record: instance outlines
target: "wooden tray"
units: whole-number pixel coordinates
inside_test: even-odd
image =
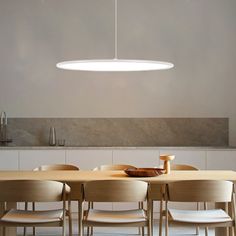
[[[165,171],[164,169],[160,168],[128,168],[123,171],[131,177],[152,177],[162,175]]]

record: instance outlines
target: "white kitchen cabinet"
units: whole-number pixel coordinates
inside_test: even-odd
[[[18,170],[19,165],[18,152],[17,150],[0,150],[0,170],[6,170],[4,171],[13,170]]]
[[[37,167],[42,165],[57,164],[65,164],[65,150],[20,150],[19,155],[19,166],[20,170],[31,170]]]
[[[207,169],[212,170],[231,170],[236,171],[236,150],[209,150],[211,151],[207,151]]]
[[[206,169],[206,151],[204,150],[183,150],[167,149],[163,149],[165,150],[160,150],[160,155],[167,154],[175,155],[175,159],[170,163],[175,164],[182,164],[191,165],[198,168],[203,170]]]
[[[121,150],[116,149],[118,150],[113,150],[113,164],[127,164],[132,165],[138,167],[154,167],[159,165],[159,150],[155,149],[129,149],[125,150],[119,149]]]
[[[112,150],[110,149],[104,150],[106,149],[95,149],[91,150],[87,149],[81,149],[79,150],[67,150],[66,153],[66,163],[68,164],[72,164],[77,166],[81,169],[79,170],[91,170],[96,167],[102,165],[108,164],[112,164]]]

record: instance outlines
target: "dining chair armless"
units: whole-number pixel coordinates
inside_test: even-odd
[[[75,166],[76,165],[64,164],[53,164],[49,165],[42,165],[33,169],[33,171],[57,171],[61,170],[68,171],[79,171],[79,167]],[[77,186],[73,186],[72,191],[73,191],[71,195],[72,196],[71,200],[75,200],[77,201],[77,196],[76,197],[76,199],[73,198],[73,195],[74,197],[76,193],[76,196],[78,192],[77,190],[81,187],[79,185]],[[36,207],[34,202],[32,202],[32,210],[34,210],[35,212]],[[34,226],[33,228],[33,235],[35,236],[36,234],[36,230]],[[28,203],[25,203],[25,210],[29,209],[28,208]],[[26,226],[24,229],[24,236],[26,235]],[[72,226],[72,225],[70,225],[69,227],[71,230]],[[73,192],[75,191],[77,192],[75,193]],[[74,185],[73,182],[72,184]],[[71,185],[70,183],[69,185]]]
[[[0,181],[0,202],[55,202],[62,202],[62,208],[54,210],[38,211],[26,210],[10,209],[8,210],[4,208],[5,212],[0,218],[0,225],[4,227],[13,227],[17,226],[22,227],[33,227],[31,226],[44,227],[54,226],[62,227],[62,235],[65,236],[66,234],[66,216],[71,224],[70,195],[70,187],[67,185],[60,182],[55,181],[25,180],[12,180],[10,181]],[[69,231],[70,236],[72,236],[72,230]],[[66,207],[66,202],[68,202],[68,207]]]
[[[135,166],[126,164],[112,164],[108,165],[102,165],[94,168],[93,171],[119,171],[124,170],[130,168],[136,168]],[[144,207],[143,202],[139,202],[138,205],[140,209],[144,209],[142,208]],[[89,202],[88,205],[89,208],[94,208],[94,206],[93,202]],[[91,235],[93,235],[93,229],[91,226]],[[140,229],[143,231],[142,234],[144,234],[144,229],[145,228]],[[89,227],[88,230],[89,232]]]
[[[97,181],[90,181],[84,184],[84,201],[89,202],[139,202],[148,201],[148,184],[142,181],[112,180],[101,180]],[[137,209],[117,211],[112,211],[92,209],[91,208],[86,211],[83,211],[83,222],[82,220],[83,227],[101,227],[99,226],[106,227],[143,227],[148,226],[148,235],[152,235],[149,204],[147,204],[147,210],[137,208]],[[83,235],[83,231],[81,228],[81,235]],[[81,207],[83,210],[83,203]]]
[[[181,164],[172,164],[170,168],[175,171],[197,171],[200,170],[196,167],[191,165]],[[162,235],[162,231],[163,217],[165,215],[164,212],[165,212],[163,207],[164,199],[164,195],[160,201],[160,212],[159,231],[159,235]],[[196,209],[199,210],[200,208],[200,203],[197,202],[196,205]],[[196,235],[199,235],[199,227],[196,227]],[[206,230],[206,234],[208,234],[208,230],[206,227],[205,232]],[[206,203],[204,203],[204,206],[207,207]]]
[[[70,171],[74,170],[77,171],[75,170],[79,170],[79,167],[73,165],[65,164],[53,164],[51,165],[42,165],[33,169],[33,171],[50,171],[65,170],[65,171],[68,170],[72,170]]]
[[[92,170],[95,171],[115,171],[124,170],[130,168],[136,168],[135,166],[124,164],[116,164],[112,165],[102,165],[98,167],[96,167]]]
[[[168,236],[169,223],[174,223],[179,225],[186,226],[213,227],[230,227],[231,232],[236,233],[235,226],[235,195],[233,189],[233,183],[229,181],[211,180],[195,180],[193,181],[181,181],[170,183],[166,186],[165,196],[166,206],[166,214],[165,235]],[[229,213],[228,213],[222,209],[200,210],[198,211],[189,210],[169,209],[168,202],[176,202],[204,202],[225,203],[233,205]]]
[[[188,171],[192,170],[196,170],[196,171],[200,169],[196,167],[191,165],[181,164],[172,164],[171,166],[171,170],[178,171],[184,171],[184,170]]]

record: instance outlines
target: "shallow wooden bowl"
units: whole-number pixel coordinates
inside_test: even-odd
[[[165,171],[164,169],[160,168],[128,168],[123,171],[131,177],[151,177],[158,176],[164,173]]]

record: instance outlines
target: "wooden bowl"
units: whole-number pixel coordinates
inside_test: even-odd
[[[123,171],[131,177],[151,177],[158,176],[164,173],[165,171],[164,169],[160,168],[128,168]]]

